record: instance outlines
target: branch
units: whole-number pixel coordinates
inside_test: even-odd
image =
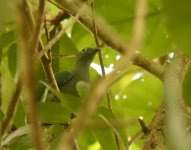
[[[29,30],[31,26],[29,20],[27,11],[31,11],[26,9],[27,3],[26,1],[22,1],[18,8],[18,15],[19,15],[18,19],[18,24],[20,31],[20,54],[22,62],[21,68],[22,82],[24,92],[26,100],[26,105],[25,105],[27,113],[27,116],[31,125],[32,134],[34,145],[37,150],[41,150],[43,149],[42,142],[42,136],[40,124],[36,102],[36,92],[34,64],[34,61],[32,57],[31,57],[36,49],[37,49],[40,33],[40,29],[42,24],[45,5],[45,0],[40,0],[39,2],[39,6],[37,14],[37,19],[38,23],[34,26],[34,28],[32,36],[30,30]]]
[[[154,62],[148,58],[143,56],[142,54],[138,53],[132,58],[132,60],[134,65],[136,65],[146,70],[151,73],[157,77],[161,80],[163,79],[164,70],[165,70],[164,66],[160,65],[159,64]]]
[[[52,69],[51,61],[49,57],[48,57],[46,53],[41,57],[42,68],[43,67],[45,73],[46,79],[47,77],[48,82],[52,87],[58,91],[59,91],[59,89],[55,78],[54,73]],[[26,13],[28,27],[28,31],[31,35],[34,31],[33,31],[35,27],[35,26],[40,30],[41,25],[40,25],[36,25],[36,21],[35,20],[33,15],[31,11],[28,3],[26,3],[27,12]],[[36,50],[38,48],[38,51],[42,50],[44,47],[43,43],[41,39],[41,38],[38,37],[38,46],[36,49],[36,46],[35,48],[35,52]],[[43,14],[42,14],[38,17],[41,17],[37,20],[41,21],[41,23],[42,25],[43,17]],[[41,11],[40,9],[39,13],[43,13]],[[38,24],[39,24],[40,22],[37,23]],[[34,50],[32,50],[33,51],[34,53]],[[35,61],[37,60],[36,58]],[[56,98],[55,100],[57,100]]]
[[[174,149],[178,150],[183,149],[187,149],[184,147],[189,147],[187,141],[185,134],[184,136],[185,126],[185,118],[183,118],[183,112],[185,107],[181,106],[183,102],[181,97],[182,83],[187,70],[189,65],[189,61],[182,55],[178,54],[178,56],[175,52],[175,57],[170,64],[166,66],[165,71],[164,78],[163,83],[164,81],[164,100],[153,118],[149,127],[150,131],[150,134],[148,138],[144,141],[144,145],[143,150],[162,149]]]

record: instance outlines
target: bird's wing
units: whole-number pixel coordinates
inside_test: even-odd
[[[59,72],[55,74],[55,77],[59,88],[61,86],[70,80],[73,76],[72,72],[66,71],[62,72]]]
[[[71,79],[73,75],[72,73],[68,71],[63,71],[65,72],[59,72],[55,74],[56,82],[57,80],[58,87],[60,87]],[[45,92],[46,86],[40,82],[39,83],[37,89],[37,99],[40,100],[40,98],[43,94]]]

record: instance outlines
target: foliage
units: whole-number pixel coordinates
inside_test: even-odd
[[[136,134],[141,128],[137,120],[138,117],[142,117],[147,126],[150,124],[163,99],[163,82],[153,74],[143,67],[131,64],[119,71],[121,75],[110,85],[109,90],[112,103],[112,112],[108,109],[106,94],[102,99],[92,116],[90,122],[76,139],[80,149],[95,150],[103,149],[105,150],[109,149],[113,150],[117,149],[116,141],[114,132],[118,135],[120,141],[121,149],[128,148],[128,139]],[[139,51],[148,59],[164,66],[170,62],[172,58],[171,55],[177,52],[183,52],[190,60],[191,54],[191,29],[190,31],[191,23],[191,12],[190,8],[191,4],[190,0],[148,0],[147,14],[145,17],[145,33],[142,46]],[[35,69],[36,80],[43,80],[43,84],[51,91],[56,98],[60,100],[60,103],[47,101],[37,102],[44,135],[43,140],[45,146],[52,150],[57,149],[62,135],[67,129],[67,125],[78,120],[78,116],[81,108],[87,101],[89,95],[96,84],[100,79],[100,72],[101,68],[98,56],[97,55],[90,69],[91,79],[91,85],[84,83],[78,83],[77,88],[82,99],[64,93],[60,93],[44,82],[46,81],[42,66],[39,60],[35,64]],[[0,118],[1,122],[8,112],[8,108],[19,77],[20,68],[23,62],[20,51],[21,47],[19,38],[20,34],[18,27],[17,5],[19,5],[20,1],[14,3],[4,0],[0,0],[0,59],[1,63],[0,67],[1,81],[1,99]],[[65,34],[51,47],[52,57],[52,67],[54,72],[66,70],[70,71],[73,68],[78,52],[85,47],[96,47],[95,39],[92,32],[85,27],[82,23],[77,22],[68,28]],[[133,36],[134,21],[136,20],[135,14],[137,1],[131,0],[95,0],[95,9],[96,13],[105,19],[105,20],[126,41],[130,42]],[[19,132],[18,137],[13,137],[16,132],[27,124],[25,102],[24,97],[22,92],[18,104],[15,106],[16,110],[6,131],[7,136],[3,136],[2,141],[4,148],[13,150],[22,149],[30,149],[33,145],[30,132]],[[118,51],[104,44],[101,49],[106,75],[115,70],[118,62],[125,57]],[[68,23],[73,21],[75,17],[68,16],[56,24],[46,21],[51,39]],[[183,96],[189,106],[191,105],[190,94],[191,70],[190,68],[184,82]],[[48,1],[46,1],[47,5],[45,11],[47,20],[54,20],[61,10]],[[138,150],[142,149],[144,142],[139,138],[134,141],[131,150]],[[113,126],[112,121],[120,121],[129,120],[130,123]],[[43,26],[41,30],[41,35],[44,45],[47,45],[46,36]],[[61,5],[65,1],[53,0]],[[71,114],[76,116],[71,122]],[[100,122],[97,127],[92,125]],[[166,58],[162,63],[162,58]]]

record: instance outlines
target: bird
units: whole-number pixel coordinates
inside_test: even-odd
[[[60,92],[72,95],[78,97],[79,97],[79,93],[77,92],[76,85],[79,81],[83,81],[89,83],[90,81],[90,77],[89,68],[95,56],[99,49],[97,48],[93,48],[87,47],[80,51],[80,53],[78,54],[74,68],[70,71],[63,71],[55,73],[55,76],[57,84],[59,88]],[[46,88],[44,84],[40,83],[39,84],[37,90],[37,98],[40,99],[44,92]]]

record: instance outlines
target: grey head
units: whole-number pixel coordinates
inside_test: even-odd
[[[76,65],[89,66],[92,62],[95,56],[99,49],[97,48],[91,48],[87,47],[89,48],[84,48],[84,49],[80,51],[79,55],[77,56]]]

